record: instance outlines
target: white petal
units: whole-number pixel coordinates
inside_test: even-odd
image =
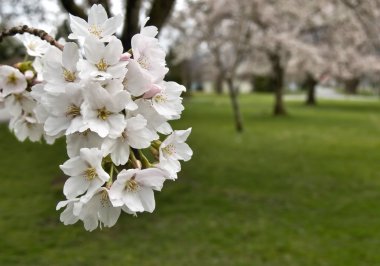
[[[64,223],[64,225],[68,225],[75,224],[79,219],[79,217],[74,215],[73,212],[73,204],[69,204],[66,209],[61,213],[60,217],[60,221]]]
[[[156,190],[161,190],[162,187],[165,180],[164,174],[165,174],[161,169],[155,168],[150,168],[139,171],[137,175],[136,174],[136,179],[139,184],[141,184],[146,187],[152,188]]]
[[[86,168],[87,168],[87,164],[79,157],[74,157],[65,162],[63,165],[60,165],[61,170],[67,175],[70,176],[74,176],[81,175]]]
[[[111,227],[115,225],[119,217],[121,212],[121,208],[119,207],[113,207],[110,202],[109,204],[101,205],[100,209],[99,210],[99,220],[104,223],[105,226],[107,227]]]
[[[68,70],[73,71],[77,70],[76,69],[76,65],[79,60],[79,52],[78,47],[75,43],[69,42],[67,43],[66,43],[63,50],[62,61],[63,66]]]
[[[176,146],[176,152],[178,156],[181,160],[188,161],[190,160],[193,154],[193,152],[191,148],[190,148],[188,144],[184,143],[178,143]]]
[[[119,62],[121,55],[123,52],[123,46],[120,40],[115,38],[106,46],[106,48],[104,56],[105,60],[109,65],[113,65]]]
[[[131,211],[136,212],[141,212],[145,211],[138,193],[132,192],[125,192],[123,196],[123,201],[124,203]]]
[[[123,21],[123,16],[120,14],[110,18],[104,22],[102,26],[103,30],[102,35],[103,36],[111,35],[115,33],[118,27],[122,25]]]
[[[137,193],[138,193],[145,211],[152,213],[154,211],[155,207],[155,203],[154,194],[152,189],[146,187],[142,187]]]
[[[100,25],[104,23],[107,19],[107,14],[103,6],[99,4],[93,4],[91,8],[88,15],[88,23],[91,25]]]
[[[88,26],[87,22],[83,19],[72,15],[70,15],[70,27],[74,34],[70,34],[69,38],[73,39],[77,39],[79,37],[84,37],[88,35],[89,35]]]
[[[71,177],[65,182],[63,190],[64,195],[69,199],[72,199],[84,193],[88,188],[90,184],[88,180],[82,176],[73,176],[75,177]]]

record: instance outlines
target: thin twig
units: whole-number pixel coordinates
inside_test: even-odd
[[[16,35],[17,34],[21,34],[28,33],[36,36],[54,46],[61,50],[63,50],[63,45],[62,45],[56,41],[53,37],[43,30],[30,27],[26,25],[22,25],[24,26],[18,26],[5,30],[0,33],[0,42],[2,42],[3,38]]]

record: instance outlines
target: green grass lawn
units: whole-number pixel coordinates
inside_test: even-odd
[[[65,226],[59,222],[59,213],[55,211],[56,202],[63,199],[61,183],[57,181],[61,175],[58,165],[66,160],[64,141],[52,146],[29,143],[19,143],[8,131],[5,124],[0,126],[0,265],[193,265],[232,265],[309,266],[322,265],[341,266],[380,265],[380,102],[342,102],[324,101],[314,108],[306,107],[300,102],[287,102],[289,116],[278,118],[271,117],[272,97],[263,95],[250,96],[242,95],[241,102],[246,130],[241,136],[234,132],[230,105],[228,97],[196,96],[186,100],[187,107],[182,120],[174,123],[176,129],[194,128],[189,142],[194,150],[193,160],[183,165],[183,169],[177,182],[167,182],[162,193],[156,195],[157,209],[153,214],[141,214],[137,219],[124,214],[114,228],[87,233],[80,222],[73,226]]]

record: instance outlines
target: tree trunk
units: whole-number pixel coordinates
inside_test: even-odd
[[[223,92],[223,87],[224,75],[221,71],[221,73],[218,73],[218,74],[215,81],[214,85],[214,89],[217,94],[222,94]]]
[[[236,89],[234,86],[232,78],[227,78],[227,80],[228,88],[232,106],[234,117],[236,130],[240,133],[243,132],[243,126],[242,117],[240,111],[239,103],[238,102]]]
[[[139,32],[139,25],[138,27],[139,19],[139,15],[141,4],[141,0],[128,0],[126,6],[126,10],[124,20],[124,24],[122,33],[121,38],[122,43],[125,51],[128,51],[131,47],[131,40],[133,36],[134,35]]]
[[[275,97],[275,101],[273,113],[275,116],[282,115],[286,115],[286,112],[283,99],[284,83],[284,70],[281,65],[280,55],[272,53],[274,54],[270,54],[270,60],[272,64],[273,72],[273,78]]]
[[[358,78],[351,78],[353,79],[345,80],[344,82],[345,92],[349,94],[357,94],[358,87],[360,82],[360,79]]]
[[[311,106],[316,105],[316,87],[318,83],[311,75],[308,75],[307,80],[306,80],[304,85],[307,90],[307,92],[306,105],[310,105]]]
[[[152,6],[150,12],[148,16],[150,17],[149,22],[148,20],[147,25],[153,25],[157,27],[160,30],[166,21],[168,19],[173,8],[175,3],[175,0],[157,0],[153,1]]]

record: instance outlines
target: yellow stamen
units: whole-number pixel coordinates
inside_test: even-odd
[[[100,202],[103,208],[104,207],[110,206],[110,204],[109,197],[107,191],[103,191],[101,195]]]
[[[65,68],[63,68],[63,73],[64,79],[68,82],[74,82],[76,78],[75,73],[74,73],[70,71]]]
[[[158,103],[163,103],[167,101],[167,97],[165,95],[161,94],[158,94],[154,96],[154,100]]]
[[[141,56],[140,56],[138,60],[137,60],[141,67],[145,69],[149,69],[149,63],[147,58],[143,55]]]
[[[135,177],[134,175],[131,179],[126,182],[125,189],[129,192],[134,192],[138,190],[139,189],[139,185],[135,179]]]
[[[107,120],[107,118],[113,113],[109,111],[104,107],[103,108],[96,110],[98,111],[98,115],[97,117],[102,120]]]
[[[14,72],[12,72],[7,78],[7,83],[10,84],[15,85],[17,84],[17,80],[18,80]]]
[[[172,155],[176,152],[175,149],[174,145],[171,144],[169,145],[164,148],[163,149],[164,152],[169,155]]]
[[[79,116],[81,114],[80,111],[80,107],[77,106],[73,104],[68,107],[66,112],[66,116],[72,116],[73,118]]]
[[[91,25],[88,30],[89,30],[89,32],[99,38],[100,38],[102,33],[102,29],[97,25]]]
[[[109,66],[104,59],[103,57],[96,65],[95,63],[95,65],[99,71],[107,71],[108,66]]]
[[[98,176],[95,168],[91,167],[87,169],[86,169],[84,173],[85,177],[88,181],[90,181],[97,177]]]

